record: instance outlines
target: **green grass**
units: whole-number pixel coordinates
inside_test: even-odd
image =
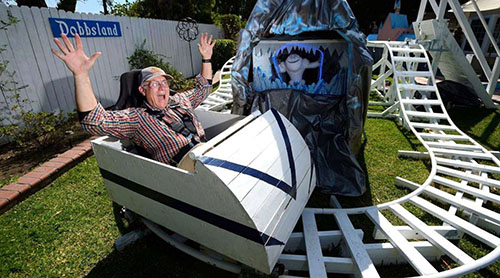
[[[108,197],[94,157],[91,157],[63,175],[51,184],[0,216],[0,277],[237,277],[196,260],[173,248],[155,236],[149,236],[130,246],[122,252],[118,252],[113,249],[114,240],[120,237],[120,232],[116,225],[111,202]],[[368,172],[370,191],[360,198],[339,198],[345,207],[383,203],[406,195],[409,191],[394,187],[394,180],[397,175],[421,184],[428,177],[429,164],[423,161],[397,158],[397,150],[424,150],[416,138],[393,121],[381,119],[368,119],[366,126],[367,141],[359,161]],[[463,110],[456,109],[450,113],[459,127],[490,149],[498,150],[500,146],[500,109],[495,112],[469,109]],[[462,247],[474,257],[481,257],[489,250],[472,239],[459,241]],[[487,268],[467,277],[500,277],[500,261]],[[323,205],[327,197],[320,194],[315,194],[311,205]],[[362,226],[364,220],[354,221],[357,227]],[[393,223],[397,222],[394,216],[387,215]],[[399,274],[406,273],[403,267]],[[427,217],[423,212],[421,217]]]
[[[121,236],[116,225],[111,202],[108,197],[94,157],[91,157],[60,177],[48,187],[38,192],[10,210],[0,217],[0,277],[175,277],[230,277],[227,273],[211,267],[178,251],[156,237],[147,237],[122,252],[116,252],[113,248],[114,240]]]
[[[0,187],[2,187],[2,186],[10,184],[16,181],[16,180],[20,177],[16,175],[16,176],[9,177],[4,179],[0,179]]]
[[[459,128],[488,149],[497,151],[500,150],[500,108],[495,111],[490,111],[482,109],[473,109],[457,108],[449,111],[450,116],[454,121],[454,122]]]

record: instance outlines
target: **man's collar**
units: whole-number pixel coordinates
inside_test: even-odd
[[[180,106],[180,103],[177,102],[172,99],[169,99],[169,105],[164,109],[162,109],[156,108],[152,106],[146,101],[144,101],[145,108],[150,110],[153,111],[159,111],[171,109],[176,108]]]
[[[160,111],[163,109],[159,109],[152,106],[146,101],[144,101],[145,108],[151,111]]]

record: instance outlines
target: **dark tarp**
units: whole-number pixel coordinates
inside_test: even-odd
[[[299,0],[271,1],[258,0],[245,27],[240,33],[238,48],[232,71],[232,86],[234,98],[233,113],[246,115],[258,109],[263,112],[273,107],[288,117],[301,133],[310,149],[316,171],[317,187],[324,193],[358,196],[364,193],[366,189],[365,174],[355,158],[360,149],[363,129],[366,115],[371,76],[371,68],[373,61],[366,47],[366,37],[358,29],[357,22],[347,2],[338,0],[303,1]],[[321,39],[340,39],[346,41],[346,68],[336,80],[343,83],[339,87],[341,91],[330,94],[313,94],[293,88],[275,89],[264,91],[253,90],[252,51],[259,41],[277,39],[282,40]]]

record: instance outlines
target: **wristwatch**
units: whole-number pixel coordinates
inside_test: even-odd
[[[211,63],[211,59],[202,59],[202,63]]]

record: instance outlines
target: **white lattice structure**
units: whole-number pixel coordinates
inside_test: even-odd
[[[474,89],[477,95],[482,101],[486,108],[497,108],[491,99],[495,90],[500,74],[500,49],[482,13],[478,7],[475,0],[470,2],[474,10],[474,14],[479,18],[482,26],[480,28],[484,30],[484,34],[489,40],[491,46],[496,57],[491,65],[488,62],[486,56],[478,42],[478,35],[474,33],[473,29],[468,20],[458,0],[441,0],[437,2],[434,0],[422,0],[416,22],[413,23],[414,28],[417,39],[420,43],[425,43],[426,47],[433,59],[434,73],[440,69],[446,79],[465,84]],[[453,35],[448,28],[448,21],[445,16],[447,13],[451,16],[455,17],[467,41],[471,48],[473,54],[468,58],[464,55],[463,51],[457,43]],[[473,59],[477,60],[480,70],[476,73],[471,65]],[[426,20],[424,20],[424,16],[427,6],[430,6],[432,13],[427,13]],[[484,76],[486,80],[485,88],[477,74]]]
[[[496,105],[492,100],[500,74],[500,48],[495,39],[475,1],[470,1],[475,13],[480,20],[484,34],[488,38],[496,57],[490,65],[487,59],[458,0],[422,0],[417,18],[413,25],[414,30],[418,43],[423,45],[432,58],[432,73],[436,74],[438,68],[447,80],[454,81],[472,88],[485,107],[489,109],[495,109]],[[374,74],[378,74],[378,78],[372,82],[371,90],[375,92],[382,98],[383,102],[373,103],[369,105],[381,105],[389,107],[381,113],[369,113],[368,117],[394,117],[390,114],[397,109],[396,98],[392,87],[385,87],[387,78],[392,74],[391,64],[388,59],[387,50],[385,49],[381,58],[373,67]],[[466,55],[457,42],[448,25],[449,17],[454,17],[458,23],[464,35],[465,39],[471,48],[472,54]],[[473,60],[477,61],[479,73],[472,66]],[[378,43],[367,43],[371,47],[377,47]],[[481,82],[479,75],[484,76],[486,83]],[[422,77],[428,78],[427,71]],[[426,18],[424,21],[424,13]]]
[[[223,66],[220,73],[220,78],[219,85],[218,89],[209,95],[202,103],[198,108],[198,109],[206,111],[219,111],[223,110],[225,106],[230,104],[233,102],[233,98],[231,84],[231,69],[235,58],[234,56],[226,62]]]
[[[390,60],[387,47],[386,49],[383,43],[379,42],[368,42],[367,46],[374,49],[379,48],[383,49],[382,57],[372,66],[372,73],[378,77],[374,80],[372,80],[370,90],[375,93],[383,101],[373,102],[374,101],[369,102],[369,106],[383,106],[385,109],[381,112],[368,112],[366,116],[374,118],[393,118],[398,117],[393,113],[398,112],[399,104],[395,90],[395,88],[389,78],[391,78],[393,74],[392,64]]]
[[[378,267],[388,268],[393,264],[407,263],[422,277],[457,277],[488,266],[500,258],[500,206],[499,181],[500,161],[488,151],[457,128],[448,115],[439,95],[432,72],[418,70],[417,66],[422,63],[431,68],[425,49],[417,44],[384,42],[383,46],[391,62],[388,66],[392,69],[390,75],[394,80],[393,87],[396,104],[402,119],[428,151],[432,167],[427,179],[421,186],[398,177],[395,183],[415,190],[405,197],[383,204],[367,207],[347,209],[306,208],[302,215],[303,233],[293,233],[284,251],[305,250],[307,255],[282,254],[279,262],[285,265],[285,269],[308,271],[310,277],[327,277],[327,273],[344,273],[364,277],[379,277]],[[489,252],[480,258],[474,259],[462,249],[460,244],[453,244],[457,240],[462,240],[464,233],[488,247]],[[355,229],[351,218],[365,215],[374,225],[374,238],[386,241],[382,243],[365,243],[363,237],[366,230]],[[318,231],[315,215],[332,215],[339,229],[328,231]],[[458,266],[443,271],[436,269],[432,263],[438,260],[443,255],[448,255]],[[323,255],[323,251],[332,245],[341,247],[343,256],[336,257]],[[392,225],[384,215],[388,210],[396,215],[405,225]],[[424,211],[440,221],[424,222],[415,211]],[[429,77],[429,85],[416,85],[414,79],[418,76]],[[432,99],[430,92],[436,93]],[[410,204],[414,209],[407,209]]]

